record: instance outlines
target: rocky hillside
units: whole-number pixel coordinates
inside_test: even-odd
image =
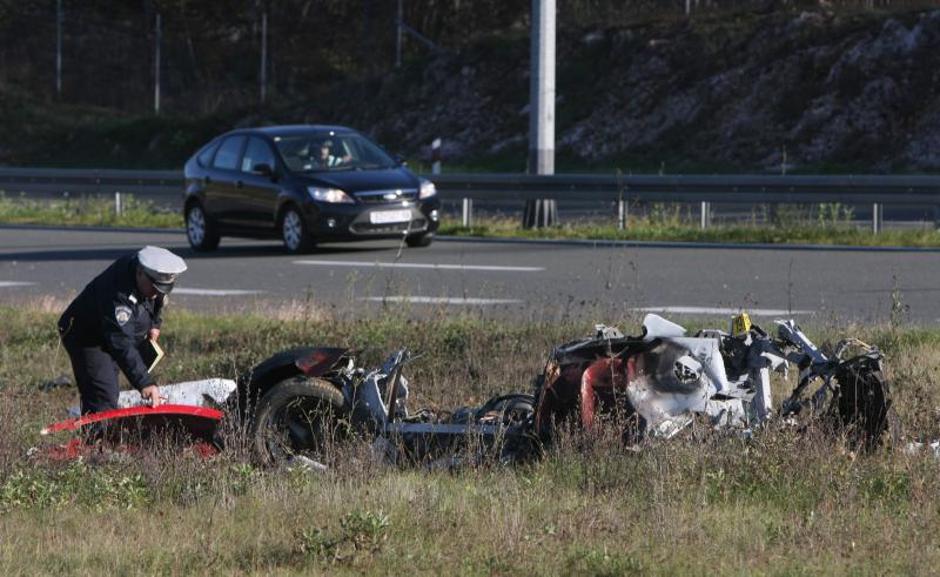
[[[683,22],[672,25],[588,30],[560,42],[557,103],[557,141],[561,165],[649,170],[664,165],[668,171],[778,169],[784,160],[798,169],[872,171],[920,171],[940,169],[940,10],[887,18],[838,17],[819,12],[743,16],[718,22]],[[522,168],[526,143],[528,82],[526,48],[522,42],[432,62],[407,78],[386,78],[374,91],[382,101],[404,93],[404,106],[396,112],[361,109],[352,102],[335,110],[347,122],[365,124],[384,139],[423,143],[440,134],[449,143],[448,156],[458,160],[466,156],[511,154],[517,168]]]
[[[557,124],[558,170],[603,170],[687,172],[779,170],[784,162],[790,171],[915,172],[940,170],[940,11],[834,13],[820,8],[812,11],[751,11],[696,18],[671,18],[643,24],[560,29],[558,41]],[[480,38],[461,49],[413,55],[402,69],[321,83],[300,95],[281,94],[267,108],[221,110],[210,116],[168,116],[158,119],[112,114],[100,108],[34,110],[24,117],[22,108],[32,106],[24,95],[0,94],[0,114],[9,119],[6,134],[0,135],[0,161],[21,163],[171,166],[180,162],[202,139],[232,126],[273,122],[338,122],[361,128],[392,149],[418,161],[428,161],[428,142],[443,138],[445,166],[519,171],[525,168],[528,119],[528,31],[516,27]]]

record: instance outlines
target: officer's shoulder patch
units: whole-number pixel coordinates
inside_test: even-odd
[[[132,310],[128,307],[123,305],[115,306],[115,319],[119,326],[123,326],[129,321],[132,316]]]

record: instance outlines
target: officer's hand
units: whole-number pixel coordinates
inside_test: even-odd
[[[156,342],[159,337],[160,333],[160,329],[156,328],[151,328],[148,333],[148,338],[152,341]]]
[[[156,407],[162,404],[163,400],[160,395],[159,387],[155,385],[151,385],[146,387],[141,391],[141,395],[144,400],[150,400],[152,407]]]

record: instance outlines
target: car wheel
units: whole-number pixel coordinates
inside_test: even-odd
[[[253,454],[259,462],[265,465],[289,465],[296,463],[301,466],[322,470],[334,464],[337,458],[336,448],[349,436],[348,420],[344,419],[344,397],[338,389],[327,381],[299,376],[282,381],[271,388],[259,400],[252,424],[250,439]]]
[[[187,238],[192,249],[199,252],[206,252],[215,250],[218,246],[220,241],[220,237],[214,225],[204,211],[200,204],[195,203],[188,208],[185,217]]]
[[[307,229],[306,223],[303,217],[296,208],[291,207],[286,210],[281,220],[281,226],[282,240],[286,251],[291,254],[305,253],[310,251],[315,247],[315,242]]]
[[[406,238],[406,243],[409,247],[416,248],[429,246],[432,242],[433,238],[433,233],[425,233],[421,234],[411,235]]]

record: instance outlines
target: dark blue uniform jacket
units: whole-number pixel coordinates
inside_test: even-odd
[[[59,330],[65,346],[70,349],[82,347],[100,347],[113,358],[132,386],[139,390],[154,383],[137,348],[146,338],[149,330],[160,326],[164,296],[158,295],[156,300],[148,300],[137,294],[136,285],[137,257],[135,253],[120,258],[89,283],[64,312],[59,321]]]

